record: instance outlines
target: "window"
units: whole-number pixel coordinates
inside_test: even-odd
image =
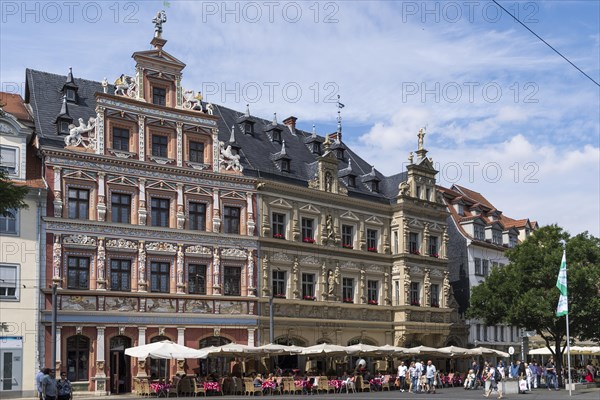
[[[129,129],[120,128],[116,127],[113,127],[112,132],[112,149],[117,150],[129,152],[129,146],[130,134]]]
[[[374,280],[368,280],[367,283],[367,299],[369,304],[378,304],[378,281]]]
[[[436,236],[430,236],[429,239],[429,254],[434,257],[438,257],[439,255],[438,241],[438,237]]]
[[[494,341],[498,341],[499,337],[498,330],[498,326],[494,326]]]
[[[439,301],[439,285],[437,284],[432,284],[430,288],[430,303],[432,307],[438,307],[440,306]]]
[[[75,102],[76,100],[76,95],[75,90],[71,89],[67,89],[65,90],[66,100],[70,102]]]
[[[393,234],[393,248],[394,254],[398,254],[398,231],[394,231]]]
[[[419,198],[421,197],[421,186],[417,185],[416,188],[416,197]]]
[[[272,142],[282,143],[281,135],[281,131],[277,130],[273,130],[272,133]]]
[[[352,278],[342,278],[342,298],[343,302],[348,303],[354,303],[354,279]]]
[[[493,230],[492,233],[492,242],[497,245],[502,245],[503,242],[502,237],[502,232],[497,230]]]
[[[272,273],[272,289],[274,297],[285,298],[286,296],[286,271],[280,271],[274,270]]]
[[[68,257],[67,285],[68,289],[89,289],[89,267],[90,259],[86,257],[72,257]]]
[[[481,326],[482,325],[478,324],[476,326],[476,340],[480,341],[481,339]]]
[[[514,247],[517,245],[517,237],[513,235],[510,235],[509,238],[509,247],[513,248]]]
[[[190,141],[189,144],[189,161],[197,163],[204,163],[204,143],[192,141]]]
[[[419,283],[417,282],[411,282],[410,287],[410,304],[414,306],[419,306],[420,304],[420,292]]]
[[[349,175],[348,178],[348,186],[351,187],[355,188],[356,186],[356,177],[353,175]]]
[[[246,134],[253,135],[254,133],[254,124],[251,122],[246,122],[244,126],[244,133]]]
[[[430,188],[426,188],[426,200],[431,201],[431,190]]]
[[[241,267],[229,267],[225,266],[224,269],[224,295],[241,296]]]
[[[482,275],[487,276],[489,275],[489,260],[485,259],[483,259],[482,262]]]
[[[131,260],[113,259],[111,261],[111,291],[130,291],[131,289],[130,285],[131,277]]]
[[[168,137],[163,135],[152,135],[152,156],[167,158],[168,156]]]
[[[0,234],[9,234],[14,235],[18,234],[18,218],[19,212],[15,209],[9,209],[5,211],[5,215],[0,214]]]
[[[0,265],[0,300],[17,300],[19,295],[18,290],[18,267],[15,265]]]
[[[89,190],[85,189],[71,188],[68,191],[68,217],[72,219],[88,219],[89,205]]]
[[[285,239],[285,214],[277,213],[272,213],[272,233],[274,238]]]
[[[337,159],[344,160],[344,149],[342,148],[338,148],[336,152]]]
[[[153,92],[152,90],[153,96],[153,104],[165,106],[166,104],[166,90],[165,88],[153,87]]]
[[[151,218],[152,226],[165,227],[169,227],[169,221],[170,201],[169,199],[159,198],[151,198]]]
[[[223,214],[224,224],[224,233],[236,234],[240,234],[240,207],[235,207],[225,206]]]
[[[60,134],[69,134],[70,128],[69,130],[70,121],[65,121],[67,120],[60,119],[58,123],[59,131]]]
[[[504,342],[505,338],[504,337],[504,326],[500,326],[500,341],[503,342]]]
[[[301,282],[302,286],[302,293],[303,299],[310,300],[315,300],[315,275],[313,274],[303,273]]]
[[[419,249],[419,245],[418,240],[419,236],[418,233],[410,232],[409,233],[409,252],[413,254],[420,254]]]
[[[76,335],[68,338],[67,341],[67,368],[66,366],[67,374],[67,379],[72,382],[81,381],[89,381],[88,368],[90,356],[90,340],[82,335]]]
[[[474,238],[477,240],[485,240],[485,234],[484,227],[480,225],[474,225]]]
[[[483,328],[483,341],[487,342],[488,340],[488,327],[484,325]]]
[[[395,304],[396,306],[400,305],[400,285],[399,281],[396,280],[395,283]]]
[[[282,172],[290,172],[290,160],[286,159],[282,159],[281,162],[281,168]]]
[[[10,148],[2,146],[0,149],[0,167],[6,171],[10,175],[16,175],[18,170],[17,165],[17,148]]]
[[[189,202],[189,229],[201,231],[205,231],[206,227],[206,204],[201,203]]]
[[[321,154],[321,150],[320,143],[315,141],[315,142],[312,143],[312,153],[315,154],[319,155]]]
[[[151,262],[151,292],[169,293],[170,281],[170,263],[166,262]]]
[[[111,195],[111,218],[112,222],[121,223],[130,223],[131,207],[131,195],[127,194],[117,193],[113,192]]]
[[[156,377],[163,377],[167,376],[170,370],[170,361],[166,359],[158,359],[150,358],[150,364],[149,362],[150,370],[150,375]],[[159,335],[161,336],[154,336],[150,341],[150,343],[154,343],[159,342],[165,340],[170,340],[170,337]]]
[[[375,192],[379,192],[379,182],[377,181],[372,181],[371,184],[371,191]]]
[[[378,231],[373,229],[367,229],[367,250],[373,252],[377,252],[378,248]]]
[[[302,218],[301,220],[302,238],[303,242],[312,243],[314,243],[314,219],[308,218]]]
[[[351,249],[353,248],[353,226],[347,225],[342,225],[342,247],[348,248]]]
[[[458,214],[460,216],[464,216],[464,205],[462,204],[456,204],[457,215]]]
[[[475,275],[482,275],[481,266],[481,260],[480,258],[476,258],[474,259],[475,271]]]
[[[188,264],[188,294],[200,294],[202,295],[206,294],[206,265]]]
[[[514,342],[514,336],[515,338],[514,332],[514,328],[512,325],[510,328],[509,326],[510,334],[510,341],[513,342]]]

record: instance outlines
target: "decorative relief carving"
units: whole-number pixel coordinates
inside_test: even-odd
[[[420,267],[416,266],[412,266],[411,268],[410,266],[410,274],[413,275],[417,275],[422,274],[422,269]]]
[[[97,244],[96,238],[87,236],[88,235],[70,235],[63,238],[63,244],[67,245],[92,246],[96,246]]]
[[[147,297],[146,304],[147,312],[176,312],[176,300],[174,299],[149,298]]]
[[[235,248],[223,248],[221,252],[221,256],[225,258],[244,258],[244,260],[247,256],[247,253],[245,249]]]
[[[87,311],[96,311],[96,296],[62,296],[62,303],[61,310]]]
[[[129,312],[133,312],[137,311],[138,307],[138,301],[136,298],[124,297],[107,297],[105,301],[105,309],[108,311]]]
[[[201,255],[211,256],[213,251],[212,248],[199,245],[193,245],[195,246],[190,246],[186,247],[185,252],[186,254]]]
[[[318,265],[320,264],[320,260],[317,257],[313,256],[308,256],[301,259],[300,263],[304,265]]]
[[[145,248],[147,251],[166,252],[172,253],[176,253],[177,249],[176,245],[172,244],[173,243],[159,242],[151,242],[146,244]]]
[[[120,238],[121,239],[111,239],[106,241],[106,247],[115,250],[113,249],[132,250],[137,250],[138,247],[136,242]]]
[[[200,300],[186,300],[185,305],[185,313],[193,313],[208,314],[213,313],[214,310],[212,301]]]
[[[292,262],[292,260],[290,256],[285,253],[279,252],[277,252],[272,255],[271,260],[273,262]]]

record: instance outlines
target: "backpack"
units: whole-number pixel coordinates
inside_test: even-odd
[[[502,380],[502,376],[498,368],[495,369],[494,379],[496,382],[500,382]]]

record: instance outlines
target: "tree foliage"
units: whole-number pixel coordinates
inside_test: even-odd
[[[600,342],[600,261],[600,240],[585,232],[572,237],[556,225],[542,227],[513,249],[506,252],[510,263],[502,269],[495,268],[484,282],[473,289],[468,313],[469,317],[482,319],[486,325],[505,323],[536,331],[546,342],[547,347],[555,354],[561,354],[561,346],[565,346],[566,328],[565,317],[555,317],[560,291],[555,287],[561,262],[563,250],[562,242],[566,242],[566,255],[567,259],[570,337]],[[557,356],[557,363],[561,360],[562,356]]]
[[[6,216],[9,209],[20,209],[28,207],[24,200],[24,199],[28,192],[28,188],[24,186],[17,186],[10,180],[6,171],[0,168],[0,215]]]

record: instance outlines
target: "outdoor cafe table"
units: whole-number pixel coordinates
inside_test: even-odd
[[[168,398],[168,391],[171,387],[171,385],[169,384],[164,383],[160,382],[154,382],[150,384],[150,387],[157,395],[159,398],[162,394],[163,395]]]
[[[204,389],[207,391],[212,391],[221,392],[221,387],[219,383],[217,382],[204,382]]]
[[[344,382],[343,380],[339,380],[335,379],[333,380],[329,380],[328,383],[329,386],[333,386],[336,390],[337,391],[341,390],[344,384]]]

